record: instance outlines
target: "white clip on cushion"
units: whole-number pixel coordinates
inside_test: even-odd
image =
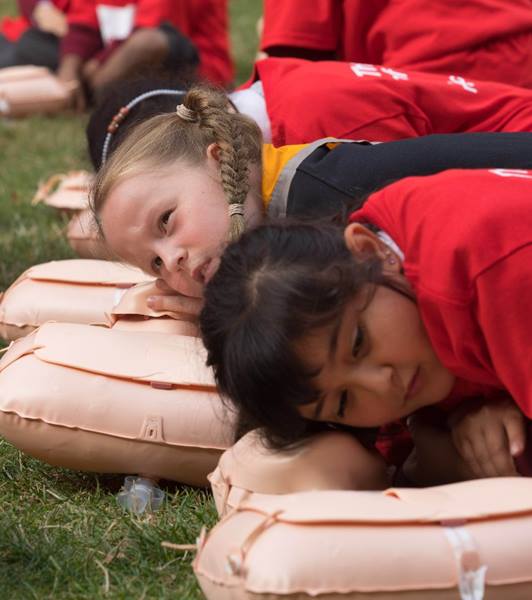
[[[207,473],[214,468],[221,453],[232,441],[233,418],[223,406],[214,386],[211,370],[204,365],[205,352],[199,339],[184,336],[112,330],[84,325],[49,323],[30,335],[13,343],[0,362],[0,434],[21,450],[52,465],[97,472],[142,474],[175,480],[194,485],[205,485]]]

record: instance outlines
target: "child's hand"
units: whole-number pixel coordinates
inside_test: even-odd
[[[152,310],[177,313],[182,316],[187,315],[191,320],[195,320],[201,311],[203,304],[203,299],[184,295],[169,287],[162,279],[158,279],[156,284],[161,294],[150,296],[146,302]]]
[[[408,425],[414,444],[414,449],[401,467],[403,472],[411,483],[420,486],[428,486],[441,485],[476,478],[474,474],[455,448],[450,432],[445,425],[445,416],[432,407],[422,409],[408,418]]]
[[[39,1],[36,6],[32,14],[32,18],[39,29],[45,32],[53,34],[59,37],[63,37],[66,33],[68,28],[67,21],[65,14],[60,10],[50,1]]]
[[[80,74],[82,63],[82,59],[75,55],[66,55],[62,60],[57,71],[57,77],[60,82],[70,94],[71,106],[76,110],[81,111],[85,109],[86,105],[86,100]]]
[[[513,458],[522,453],[525,446],[525,435],[524,416],[515,404],[511,400],[494,403],[486,403],[479,408],[459,417],[451,417],[450,424],[453,442],[458,451],[477,477],[510,476],[517,475]]]

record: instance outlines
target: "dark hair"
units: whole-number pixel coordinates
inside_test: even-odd
[[[280,448],[299,442],[323,426],[304,419],[298,412],[298,406],[314,402],[318,398],[311,382],[312,375],[295,354],[293,343],[315,328],[327,325],[337,319],[345,305],[368,284],[396,287],[383,273],[381,260],[374,254],[355,259],[344,242],[343,226],[327,223],[281,221],[274,224],[264,225],[245,233],[240,240],[228,246],[222,257],[220,267],[204,291],[204,307],[200,316],[200,328],[208,356],[208,364],[213,367],[219,390],[237,409],[242,429],[261,428],[271,447]]]
[[[192,79],[179,79],[160,76],[161,77],[145,77],[118,82],[109,86],[105,91],[96,107],[92,113],[86,129],[86,134],[90,159],[95,170],[99,170],[102,164],[102,152],[104,143],[110,124],[121,108],[125,106],[135,98],[149,91],[160,89],[188,90],[193,83]],[[165,95],[156,95],[146,99],[136,105],[122,122],[112,137],[109,147],[108,155],[109,157],[134,125],[156,115],[175,111],[176,105],[181,103],[185,94],[175,96]]]

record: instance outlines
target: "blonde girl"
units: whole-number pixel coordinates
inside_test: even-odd
[[[235,112],[224,93],[204,87],[194,87],[186,95],[174,113],[155,116],[134,127],[99,172],[93,192],[93,207],[100,230],[110,249],[120,259],[140,267],[161,280],[161,295],[151,298],[152,309],[198,314],[203,286],[216,270],[221,252],[227,243],[268,216],[322,216],[357,207],[368,193],[391,181],[410,175],[429,174],[456,167],[492,167],[523,168],[532,167],[532,133],[491,133],[437,135],[372,145],[366,142],[341,142],[320,139],[316,143],[276,148],[262,142],[260,129],[252,119]]]

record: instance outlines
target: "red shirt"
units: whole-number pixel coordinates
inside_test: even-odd
[[[261,48],[267,52],[276,46],[294,47],[312,50],[330,50],[340,60],[375,63],[394,67],[457,75],[532,87],[532,3],[527,0],[314,0],[264,0],[264,29]]]
[[[233,80],[233,70],[229,50],[227,23],[227,0],[71,0],[71,7],[68,14],[69,31],[62,42],[61,54],[75,54],[86,60],[93,57],[107,59],[110,52],[103,47],[113,47],[122,42],[124,38],[106,38],[98,16],[98,10],[104,7],[123,9],[129,5],[134,6],[131,31],[139,28],[156,27],[167,21],[190,38],[197,46],[201,61],[200,74],[218,84],[227,85]]]
[[[186,7],[188,24],[184,33],[188,34],[198,49],[201,61],[200,74],[212,82],[228,87],[232,84],[234,76],[233,62],[230,53],[230,48],[228,14],[228,0],[186,0]]]
[[[366,64],[329,61],[316,62],[285,58],[270,58],[257,62],[254,76],[262,81],[267,109],[271,121],[272,139],[274,146],[314,141],[325,134],[339,138],[387,141],[436,133],[471,132],[532,131],[532,91],[493,82],[477,82],[446,76],[400,70]]]
[[[526,415],[532,418],[532,320],[529,315],[532,304],[532,171],[495,169],[491,170],[453,170],[426,177],[406,178],[371,195],[363,208],[352,214],[351,220],[373,223],[391,236],[405,254],[403,265],[405,275],[414,289],[422,318],[435,351],[443,364],[458,377],[473,383],[507,390]]]

